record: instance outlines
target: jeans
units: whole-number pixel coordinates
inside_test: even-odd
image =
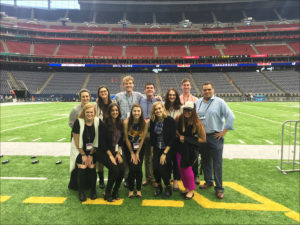
[[[219,192],[223,192],[224,190],[222,183],[222,168],[223,160],[222,156],[223,152],[224,138],[222,138],[219,140],[214,137],[213,134],[207,134],[207,142],[206,147],[203,151],[203,165],[204,179],[207,184],[212,185],[213,185],[215,180],[215,190]],[[212,174],[212,170],[214,173],[214,178],[213,180]]]

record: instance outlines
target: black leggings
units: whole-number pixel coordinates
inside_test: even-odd
[[[142,168],[144,156],[144,148],[143,146],[139,154],[139,158],[140,160],[136,166],[131,160],[131,155],[129,150],[127,146],[125,148],[125,154],[129,169],[128,180],[129,190],[132,191],[134,190],[134,183],[136,180],[136,190],[140,191],[141,189],[143,175]],[[136,151],[133,152],[136,153]]]
[[[167,153],[171,155],[171,159],[170,174],[173,173],[173,179],[176,180],[180,180],[180,176],[177,162],[176,156],[176,152],[173,147],[171,150],[171,152]]]
[[[163,165],[160,164],[160,158],[164,150],[165,149],[159,149],[155,147],[154,146],[153,155],[153,166],[155,181],[159,184],[161,183],[161,179],[163,179],[163,181],[166,186],[170,185],[171,169],[170,170],[171,156],[172,152],[168,152],[168,153],[166,156],[166,163]]]
[[[77,179],[78,185],[78,190],[79,192],[83,192],[85,189],[89,189],[94,190],[96,189],[96,182],[97,178],[96,169],[94,168],[88,168],[84,169],[78,168],[78,181]]]
[[[109,195],[112,191],[113,188],[113,192],[117,193],[121,184],[122,180],[124,176],[124,164],[122,163],[118,163],[117,161],[117,165],[114,165],[111,161],[109,157],[106,152],[101,151],[97,152],[97,161],[98,161],[108,168],[108,181],[106,187],[105,193]]]

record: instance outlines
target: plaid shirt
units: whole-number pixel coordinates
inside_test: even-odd
[[[139,104],[141,99],[144,96],[139,92],[132,92],[131,96],[129,96],[125,93],[127,92],[119,92],[115,97],[115,99],[120,108],[123,120],[127,118],[128,117],[127,114],[130,113],[131,109],[133,104]]]

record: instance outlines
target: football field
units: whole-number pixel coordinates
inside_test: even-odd
[[[22,156],[4,155],[0,161],[11,160],[6,164],[0,164],[0,224],[122,224],[300,224],[300,177],[298,172],[283,175],[276,168],[280,160],[256,159],[224,159],[223,166],[223,175],[225,191],[225,198],[222,200],[216,199],[214,189],[201,190],[197,187],[193,200],[185,201],[178,191],[173,193],[172,197],[166,201],[154,196],[154,188],[147,186],[142,188],[143,198],[127,199],[128,190],[122,186],[120,190],[121,200],[111,203],[103,201],[102,190],[97,187],[98,198],[94,201],[90,200],[83,204],[79,201],[77,192],[68,190],[69,172],[69,159],[65,156],[36,156],[40,163],[32,164],[33,159],[28,156]],[[44,103],[22,105],[0,106],[1,114],[1,142],[70,142],[70,129],[67,124],[69,112],[77,103]],[[242,102],[240,103],[228,103],[236,117],[235,130],[227,133],[225,140],[226,144],[263,145],[268,146],[281,144],[281,124],[287,120],[299,120],[299,103],[266,103]],[[55,165],[56,160],[62,160],[62,164]],[[202,174],[199,180],[203,180]]]

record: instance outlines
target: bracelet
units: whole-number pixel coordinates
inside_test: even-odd
[[[166,155],[168,154],[164,152],[161,154]]]

